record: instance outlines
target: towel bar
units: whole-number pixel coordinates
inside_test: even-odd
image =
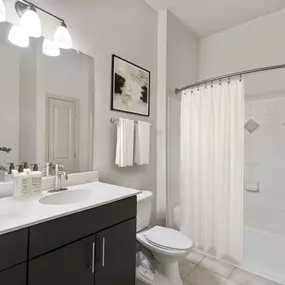
[[[116,124],[118,122],[119,118],[115,118],[114,117],[110,118],[110,123],[115,123]],[[138,123],[138,121],[136,120],[133,121],[136,123]],[[152,126],[152,124],[149,125]]]

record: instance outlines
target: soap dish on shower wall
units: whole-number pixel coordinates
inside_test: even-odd
[[[259,124],[256,122],[251,118],[245,125],[244,127],[249,133],[253,133],[258,127],[259,129]]]

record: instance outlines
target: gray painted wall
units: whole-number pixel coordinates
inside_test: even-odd
[[[169,197],[168,195],[170,209],[179,203],[180,199],[179,182],[180,146],[180,96],[174,95],[174,89],[194,82],[198,79],[199,63],[199,39],[192,33],[170,12],[168,12],[167,41],[167,81],[168,103],[168,132],[167,136],[168,174],[167,181]]]

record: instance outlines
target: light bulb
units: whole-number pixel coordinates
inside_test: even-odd
[[[37,38],[41,36],[41,32],[42,32],[40,19],[38,15],[33,7],[28,7],[27,9],[22,16],[20,22],[20,27],[25,31],[27,35]]]
[[[54,42],[57,44],[59,48],[66,49],[71,49],[72,47],[72,40],[69,32],[65,23],[63,21],[60,26],[56,29],[54,38]]]
[[[6,20],[6,10],[4,4],[2,0],[0,0],[0,22],[5,22]]]
[[[29,45],[29,36],[24,32],[20,26],[13,25],[9,32],[8,39],[12,44],[22,47],[28,47]]]
[[[55,42],[48,39],[46,37],[43,42],[43,45],[42,50],[43,54],[48,55],[46,56],[51,56],[55,57],[60,55],[60,50],[58,46],[54,43]]]

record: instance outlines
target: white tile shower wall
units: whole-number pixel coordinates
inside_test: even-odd
[[[249,211],[259,212],[258,220],[268,224],[269,228],[275,221],[280,227],[278,212],[285,212],[285,190],[284,192],[285,178],[284,172],[285,166],[285,90],[284,93],[284,98],[254,100],[246,101],[245,107],[246,113],[246,122],[251,116],[261,126],[251,134],[245,131],[245,184],[249,181],[254,181],[259,182],[260,193],[255,193],[245,192],[245,206],[251,205],[256,207],[245,211],[245,218],[252,219],[254,215]],[[260,215],[264,216],[261,219]]]

